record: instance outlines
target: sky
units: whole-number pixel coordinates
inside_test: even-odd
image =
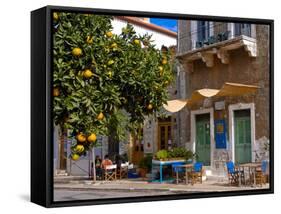
[[[150,18],[150,22],[157,25],[165,28],[172,31],[177,32],[177,20],[173,19],[168,19],[154,18]]]

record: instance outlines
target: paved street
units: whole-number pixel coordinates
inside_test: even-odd
[[[175,192],[171,191],[148,190],[118,190],[105,190],[95,189],[85,190],[79,189],[75,190],[63,189],[56,189],[54,192],[54,200],[57,201],[79,200],[88,199],[99,199],[112,198],[129,197],[142,196],[163,195],[167,195],[176,194]]]
[[[194,185],[182,183],[178,184],[170,183],[153,183],[145,181],[139,180],[128,180],[106,181],[98,181],[94,183],[90,180],[68,180],[65,178],[56,179],[54,186],[54,201],[60,201],[75,200],[108,198],[131,197],[143,196],[162,195],[168,195],[185,193],[206,192],[215,192],[247,190],[254,190],[270,188],[268,184],[261,187],[259,186],[254,187],[250,186],[229,186],[227,180],[223,180],[213,177],[215,178],[210,178],[201,184],[196,184]]]

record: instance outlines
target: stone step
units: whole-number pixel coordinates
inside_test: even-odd
[[[55,176],[60,176],[58,177],[63,176],[68,176],[68,172],[67,174],[66,170],[56,170],[55,172]]]

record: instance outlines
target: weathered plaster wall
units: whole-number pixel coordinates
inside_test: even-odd
[[[264,144],[268,141],[269,135],[269,86],[269,27],[264,25],[257,25],[256,28],[257,50],[257,57],[253,58],[249,57],[248,53],[242,48],[235,50],[229,52],[230,56],[230,60],[229,64],[222,64],[219,59],[215,58],[214,66],[210,68],[206,67],[205,63],[200,60],[194,61],[192,73],[186,71],[185,75],[179,75],[180,83],[178,87],[180,94],[179,98],[188,98],[194,90],[205,88],[215,88],[219,89],[226,82],[231,82],[256,85],[260,87],[255,95],[244,96],[235,98],[225,98],[226,110],[228,109],[228,105],[238,103],[255,103],[255,122],[256,134],[255,138],[258,148],[264,147],[259,145]],[[190,141],[190,116],[189,112],[186,108],[176,114],[178,115],[178,124],[181,130],[178,136],[181,143],[185,143]],[[184,28],[190,25],[188,21],[181,21],[179,24],[179,30],[184,32],[179,33],[180,37],[179,46],[179,53],[183,53],[190,50],[189,41],[183,36],[188,35],[188,31]],[[192,109],[197,109],[203,106],[203,102],[197,105],[192,107]],[[216,156],[218,156],[225,151],[216,151]],[[186,92],[182,92],[185,87]],[[210,106],[214,106],[212,102]],[[228,125],[228,117],[226,119]],[[214,100],[212,101],[217,101],[220,99]]]

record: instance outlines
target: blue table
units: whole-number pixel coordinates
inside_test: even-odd
[[[161,184],[164,180],[163,179],[163,166],[166,166],[176,164],[183,164],[187,162],[184,160],[172,160],[166,161],[152,160],[152,168],[153,170],[155,166],[159,166],[159,170],[160,176],[159,181]]]

